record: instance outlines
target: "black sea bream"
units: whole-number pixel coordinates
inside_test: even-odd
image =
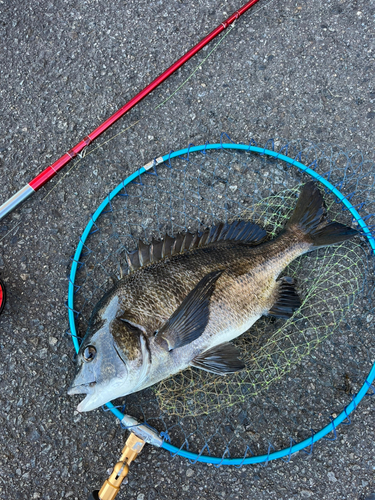
[[[267,235],[264,229],[251,222],[238,220],[231,223],[222,223],[207,230],[202,234],[179,234],[175,239],[167,236],[161,241],[153,241],[149,246],[140,242],[138,250],[128,256],[130,273],[120,280],[96,305],[77,357],[78,371],[68,394],[87,394],[78,407],[78,411],[90,411],[111,400],[146,388],[190,366],[223,375],[241,370],[245,367],[239,351],[229,342],[247,331],[263,314],[290,318],[301,303],[290,277],[278,278],[288,264],[301,255],[314,249],[343,241],[357,234],[356,230],[326,219],[322,196],[314,182],[309,182],[303,186],[293,214],[280,234],[271,241],[264,241]]]

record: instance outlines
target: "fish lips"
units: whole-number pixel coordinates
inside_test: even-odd
[[[111,387],[101,387],[101,385],[95,382],[88,384],[84,384],[73,386],[69,389],[68,394],[87,394],[85,398],[81,401],[77,407],[77,412],[85,412],[93,410],[101,406],[118,397],[124,393],[123,387],[124,381],[119,378],[112,381]]]
[[[98,397],[97,392],[97,382],[95,381],[88,383],[81,384],[77,385],[76,381],[74,381],[72,386],[68,389],[67,394],[70,395],[82,394],[86,394],[86,397],[81,401],[77,407],[77,412],[82,412],[89,411],[96,408],[101,405],[97,402]],[[106,404],[107,400],[101,404]]]
[[[77,385],[73,385],[68,389],[67,393],[68,395],[83,394],[92,394],[94,391],[94,386],[96,385],[96,381],[91,381],[93,382]]]
[[[92,382],[78,385],[73,385],[67,390],[67,395],[84,394],[88,395],[81,402],[77,407],[77,412],[83,412],[88,411],[93,408],[98,406],[93,406],[93,399],[91,395],[95,395],[96,381]],[[90,402],[90,405],[86,404]],[[94,396],[94,400],[96,399]]]

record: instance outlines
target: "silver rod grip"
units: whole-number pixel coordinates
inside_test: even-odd
[[[9,199],[2,205],[0,207],[0,220],[2,219],[15,208],[32,194],[35,192],[33,188],[28,184],[25,186]]]

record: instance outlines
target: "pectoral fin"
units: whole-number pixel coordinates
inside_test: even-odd
[[[245,368],[244,362],[238,358],[240,353],[236,347],[229,343],[223,343],[208,350],[194,358],[191,362],[190,365],[216,374],[223,375],[240,371]]]
[[[207,325],[209,318],[209,303],[217,280],[224,271],[221,270],[208,273],[186,297],[178,308],[157,333],[157,338],[160,343],[163,339],[167,343],[169,351],[186,345],[197,339],[204,331]]]
[[[301,306],[301,301],[295,289],[294,283],[292,279],[288,277],[283,277],[280,281],[277,300],[270,310],[268,314],[275,317],[280,317],[288,319],[288,318],[292,317],[294,312]]]

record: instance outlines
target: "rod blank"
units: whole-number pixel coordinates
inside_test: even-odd
[[[150,93],[169,77],[198,52],[248,10],[260,0],[250,0],[216,28],[160,75],[116,112],[70,150],[51,165],[44,170],[27,185],[0,207],[0,221],[8,213],[12,210],[22,201],[38,190],[51,179],[68,163],[79,154],[92,142]]]

